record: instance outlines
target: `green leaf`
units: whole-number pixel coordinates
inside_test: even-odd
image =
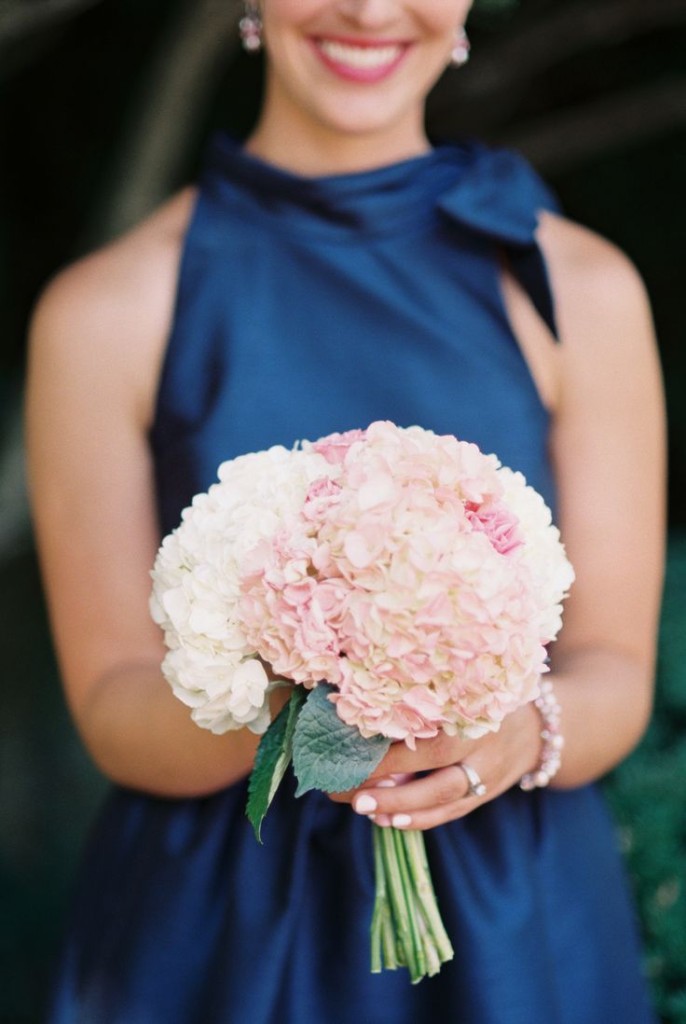
[[[293,738],[298,717],[307,697],[307,693],[302,686],[295,686],[290,699],[262,737],[257,752],[249,782],[246,814],[252,825],[257,839],[261,843],[261,826],[274,796],[292,758]]]
[[[327,684],[320,684],[310,693],[298,719],[293,740],[293,765],[298,782],[297,797],[315,788],[327,792],[343,792],[357,787],[368,778],[390,748],[391,740],[385,737],[363,738],[356,727],[344,723],[338,716],[335,706],[327,697],[335,689]]]

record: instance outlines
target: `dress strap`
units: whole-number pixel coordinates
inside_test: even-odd
[[[536,236],[540,210],[558,211],[559,205],[554,196],[531,166],[518,154],[506,149],[491,149],[478,142],[470,142],[471,160],[462,173],[456,185],[443,195],[438,205],[440,211],[462,227],[491,239],[506,250],[508,265],[555,338],[559,340],[555,314],[555,305],[546,263]]]

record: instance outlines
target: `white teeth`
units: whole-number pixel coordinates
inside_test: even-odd
[[[356,68],[373,69],[389,65],[398,58],[403,48],[398,45],[390,45],[375,47],[362,47],[325,40],[320,40],[318,44],[323,53],[334,62]]]

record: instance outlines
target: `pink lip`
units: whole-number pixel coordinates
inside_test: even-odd
[[[337,76],[346,80],[361,83],[376,83],[390,76],[404,59],[412,44],[406,42],[386,39],[381,40],[357,39],[349,37],[327,36],[327,41],[356,46],[363,48],[375,48],[387,46],[398,46],[402,47],[397,57],[387,64],[372,68],[360,68],[340,63],[331,59],[320,47],[316,38],[310,40],[313,49],[323,64]]]

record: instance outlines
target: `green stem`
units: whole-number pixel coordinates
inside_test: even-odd
[[[439,964],[454,958],[453,948],[440,915],[432,882],[427,858],[423,833],[419,831],[409,831],[404,834],[407,840],[406,847],[414,889],[417,897],[417,902],[426,921],[430,935],[439,957]]]
[[[383,968],[396,969],[399,965],[408,967],[413,985],[424,977],[438,974],[442,963],[453,958],[453,949],[440,916],[429,870],[423,833],[374,826],[373,834],[376,892],[371,930],[371,960],[373,973],[379,973]]]
[[[388,829],[393,839],[393,844],[402,881],[405,910],[407,916],[410,945],[407,951],[408,965],[413,985],[426,975],[427,969],[425,954],[420,928],[420,915],[418,911],[418,902],[412,873],[409,861],[408,832],[392,828]]]
[[[383,864],[383,871],[390,904],[396,938],[396,953],[398,962],[403,965],[407,965],[407,951],[411,946],[409,931],[409,920],[407,911],[402,877],[395,850],[391,829],[373,826],[378,832]]]
[[[375,898],[371,930],[371,973],[380,973],[383,968],[396,969],[399,965],[396,957],[392,918],[388,898],[380,833],[381,829],[373,826],[373,839],[375,874]]]

